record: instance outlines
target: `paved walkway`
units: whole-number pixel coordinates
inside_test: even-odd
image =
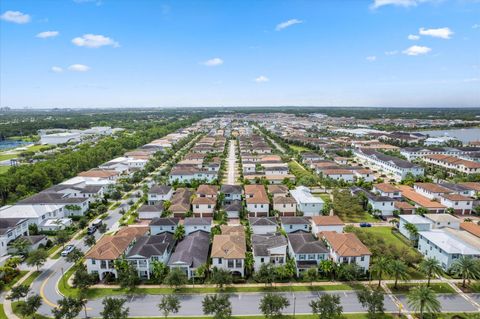
[[[230,140],[229,146],[228,159],[227,158],[228,163],[227,182],[226,184],[230,185],[234,185],[239,183],[236,181],[236,144],[235,140]]]

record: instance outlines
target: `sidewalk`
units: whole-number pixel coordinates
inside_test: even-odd
[[[6,317],[10,319],[21,319],[13,313],[12,305],[11,300],[6,299],[6,295],[8,294],[8,291],[2,293],[2,295],[4,310]],[[22,284],[35,270],[29,270],[29,272],[24,275],[14,286],[15,287]]]

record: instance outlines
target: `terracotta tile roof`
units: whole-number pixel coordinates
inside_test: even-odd
[[[314,216],[313,215],[312,220],[315,225],[323,225],[327,226],[332,225],[344,225],[344,223],[338,216],[334,215],[330,216]]]
[[[236,225],[232,226],[228,225],[221,225],[220,227],[222,236],[223,235],[229,235],[234,234],[238,235],[245,236],[245,230],[243,225]]]
[[[213,239],[211,257],[214,258],[241,259],[245,258],[246,248],[245,236],[240,235],[231,234],[233,235],[215,235]]]
[[[398,187],[402,193],[402,196],[412,201],[425,208],[438,209],[446,208],[445,206],[437,202],[431,200],[426,197],[419,194],[414,191],[411,187],[404,185],[399,185]]]
[[[394,203],[394,207],[398,209],[408,210],[412,210],[416,208],[415,207],[407,202],[399,201],[398,201]]]
[[[374,187],[383,192],[388,193],[398,192],[399,191],[395,186],[388,183],[382,183],[374,185]]]
[[[269,193],[275,194],[288,193],[288,187],[284,185],[268,185],[267,188]]]
[[[86,259],[111,260],[116,259],[124,253],[132,241],[144,235],[149,231],[149,227],[126,227],[121,229],[114,235],[106,235],[101,238],[88,252],[85,256]]]
[[[354,257],[366,255],[371,255],[371,253],[367,247],[361,242],[355,234],[351,233],[339,233],[331,231],[323,232],[318,234],[318,238],[323,238],[332,248],[339,256],[344,257]]]
[[[78,174],[78,176],[85,177],[89,177],[108,178],[113,177],[118,175],[118,172],[114,170],[113,170],[93,169],[91,170],[82,172]]]
[[[292,197],[280,196],[278,196],[273,198],[273,204],[297,204],[296,200]]]
[[[216,200],[214,198],[204,197],[196,197],[192,200],[192,204],[194,205],[198,204],[200,205],[204,205],[209,204],[214,205],[216,204]]]
[[[416,186],[431,192],[434,193],[450,193],[453,192],[449,189],[437,184],[433,183],[415,183],[415,187]]]
[[[472,199],[463,195],[459,194],[443,194],[442,197],[451,201],[472,201]]]
[[[473,222],[463,222],[459,225],[461,229],[466,231],[477,237],[480,237],[480,225],[477,224]]]
[[[351,175],[355,174],[350,170],[346,169],[327,169],[322,171],[322,173],[326,175]]]
[[[217,194],[219,190],[218,186],[202,184],[197,189],[196,193],[199,194],[212,195],[217,195]]]

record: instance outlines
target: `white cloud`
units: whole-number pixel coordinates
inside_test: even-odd
[[[27,14],[25,14],[19,11],[5,11],[0,17],[2,20],[14,23],[21,24],[29,23],[31,21],[31,17]]]
[[[37,38],[41,38],[43,39],[48,38],[55,37],[59,35],[59,32],[57,31],[43,31],[45,32],[41,32],[36,35]]]
[[[367,56],[366,59],[367,61],[372,62],[376,61],[377,57],[375,56]]]
[[[68,70],[76,72],[85,72],[91,69],[89,68],[91,67],[81,64],[73,64],[68,67]]]
[[[288,20],[278,24],[275,29],[276,31],[280,31],[291,26],[295,25],[296,24],[300,24],[304,22],[301,20],[295,19],[291,19],[289,20]]]
[[[424,46],[423,46],[414,45],[410,47],[403,51],[401,52],[404,54],[411,56],[423,55],[429,53],[431,50],[431,48]]]
[[[59,73],[63,72],[63,68],[57,66],[53,66],[51,69],[51,71],[55,73]]]
[[[386,55],[388,55],[389,56],[398,54],[398,50],[394,50],[390,51],[386,51],[385,54]]]
[[[371,4],[370,8],[375,9],[384,6],[390,5],[406,7],[415,6],[420,2],[424,2],[421,0],[374,0],[373,4]]]
[[[225,62],[220,58],[216,57],[208,60],[202,63],[203,65],[208,66],[218,66],[223,64]]]
[[[419,30],[419,34],[429,36],[445,39],[450,39],[453,34],[453,30],[452,32],[448,27],[443,27],[445,28],[430,29],[420,28]]]
[[[271,80],[267,77],[262,75],[256,78],[255,79],[254,81],[258,83],[263,83],[268,82]]]
[[[420,36],[411,34],[406,37],[410,40],[415,41],[420,39]]]
[[[475,29],[480,28],[480,24],[475,24],[471,26],[473,27],[471,28]]]
[[[102,35],[86,34],[81,37],[77,37],[73,39],[72,38],[72,43],[78,46],[83,47],[94,48],[98,48],[104,46],[106,46],[119,47],[119,43],[108,37]]]

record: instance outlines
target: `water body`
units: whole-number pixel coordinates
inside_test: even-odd
[[[3,140],[5,141],[0,141],[0,150],[10,149],[22,146],[28,144],[27,142],[18,140]]]
[[[480,140],[480,128],[477,127],[473,128],[454,129],[448,130],[445,129],[439,130],[421,131],[418,133],[427,134],[431,137],[435,137],[448,136],[454,137],[461,141],[465,144],[467,144],[472,141],[476,141]]]

